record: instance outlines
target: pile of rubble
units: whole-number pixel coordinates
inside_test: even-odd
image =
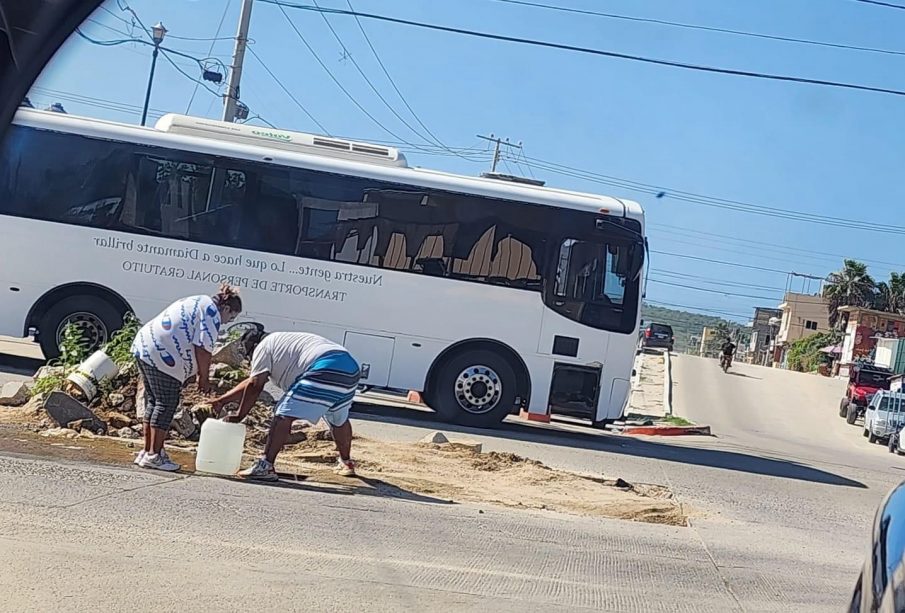
[[[0,406],[21,407],[37,431],[48,436],[74,437],[109,436],[132,439],[141,438],[144,401],[140,376],[134,363],[127,363],[120,368],[117,376],[100,384],[98,394],[89,401],[78,387],[63,379],[63,369],[57,366],[46,366],[38,370],[32,382],[9,383],[0,388]],[[171,426],[170,439],[197,441],[202,423],[213,414],[210,403],[212,398],[227,391],[248,375],[247,364],[237,342],[230,342],[217,349],[213,354],[210,378],[212,391],[210,395],[202,394],[194,382],[189,382],[183,389],[180,406]],[[263,445],[270,422],[274,398],[264,391],[245,421],[249,429],[249,446]],[[49,386],[40,383],[44,378],[55,378],[60,381],[59,388],[39,392]],[[236,407],[226,406],[226,412]]]

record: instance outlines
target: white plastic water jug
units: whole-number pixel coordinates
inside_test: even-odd
[[[84,394],[87,400],[91,400],[97,395],[98,385],[104,381],[117,375],[119,368],[102,350],[93,353],[88,359],[81,363],[77,369],[68,376],[67,380],[75,384]]]
[[[209,417],[202,424],[195,465],[196,471],[214,474],[231,476],[237,472],[240,466],[246,433],[246,425],[239,423],[230,423]]]

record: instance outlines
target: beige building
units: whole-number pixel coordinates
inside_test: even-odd
[[[794,293],[787,293],[779,307],[782,312],[780,327],[777,336],[777,344],[784,346],[800,339],[819,332],[828,332],[830,328],[828,318],[828,307],[827,302],[822,296]]]

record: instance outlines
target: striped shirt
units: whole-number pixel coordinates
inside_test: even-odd
[[[251,362],[251,376],[265,373],[269,373],[271,380],[284,391],[289,391],[298,378],[304,374],[323,356],[332,352],[348,353],[344,347],[317,335],[308,333],[278,332],[267,335],[254,351]]]

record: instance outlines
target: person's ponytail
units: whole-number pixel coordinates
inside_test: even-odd
[[[215,304],[219,307],[227,307],[235,313],[240,313],[242,310],[242,301],[238,289],[226,283],[221,284],[217,294],[212,297]]]

